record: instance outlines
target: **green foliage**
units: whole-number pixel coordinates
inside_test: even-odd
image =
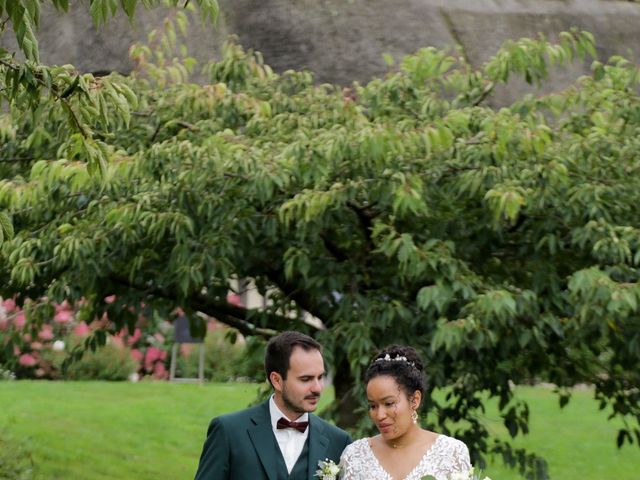
[[[14,233],[14,229],[10,217],[4,212],[0,212],[0,245],[5,239],[9,239],[13,238]]]
[[[527,452],[513,450],[505,439],[496,439],[481,420],[486,394],[498,400],[501,419],[512,438],[528,432],[528,408],[513,393],[511,385],[541,380],[558,384],[560,401],[566,403],[562,388],[581,382],[594,383],[596,398],[626,422],[618,443],[635,442],[640,414],[640,316],[638,312],[640,187],[636,157],[640,148],[640,103],[637,67],[618,57],[593,64],[593,72],[560,93],[537,98],[529,96],[498,110],[485,104],[497,84],[517,75],[539,83],[551,67],[594,52],[590,34],[568,31],[555,43],[526,39],[508,43],[481,69],[433,48],[419,51],[382,79],[344,89],[331,85],[315,85],[309,72],[273,73],[257,55],[227,44],[222,60],[205,68],[214,83],[202,86],[181,82],[186,71],[140,46],[141,70],[130,78],[108,77],[104,82],[127,86],[138,100],[127,108],[105,107],[108,127],[98,112],[87,116],[102,133],[90,138],[61,134],[66,112],[52,108],[36,118],[15,107],[1,123],[8,147],[0,154],[32,159],[5,169],[0,185],[0,206],[13,217],[16,233],[0,247],[1,296],[82,300],[88,319],[118,307],[132,318],[142,301],[160,316],[176,306],[209,314],[251,336],[291,328],[313,332],[323,342],[335,376],[337,421],[345,426],[363,422],[361,375],[375,349],[392,342],[410,343],[420,350],[428,366],[429,387],[423,409],[435,412],[428,426],[466,441],[479,467],[486,452],[496,452],[534,478],[546,478],[544,462]],[[265,308],[244,308],[227,303],[232,278],[251,278],[266,300]],[[305,321],[305,310],[324,323],[318,332]],[[89,149],[102,151],[104,162],[93,168]],[[122,300],[114,307],[102,301],[111,294]],[[430,394],[442,388],[448,392],[444,400]],[[81,103],[88,92],[68,97]]]
[[[58,110],[64,113],[64,118],[57,120],[53,131],[46,131],[36,127],[29,134],[29,143],[47,143],[52,133],[69,140],[58,147],[57,155],[70,160],[77,159],[89,165],[89,174],[104,173],[106,161],[114,153],[102,138],[112,135],[113,122],[128,125],[131,109],[137,107],[136,96],[124,83],[107,79],[96,78],[90,74],[81,74],[68,65],[61,67],[49,67],[39,64],[39,50],[36,32],[40,22],[41,5],[49,3],[58,11],[69,12],[69,0],[0,0],[0,34],[9,27],[15,34],[18,45],[26,60],[22,62],[17,60],[15,53],[0,47],[0,111],[4,111],[5,106],[28,116],[35,126],[40,118]],[[102,25],[121,8],[130,19],[134,16],[136,7],[140,2],[148,9],[161,4],[177,7],[180,0],[89,0],[89,10],[95,25]],[[197,0],[202,20],[215,23],[219,9],[217,0]],[[13,237],[13,228],[10,217],[5,211],[0,211],[0,246],[5,238]],[[20,163],[30,159],[22,156],[23,152],[18,151],[7,161]],[[13,135],[10,130],[4,132],[0,124],[0,139],[6,135]],[[185,8],[189,5],[188,1],[183,4]]]
[[[262,350],[252,348],[251,344],[231,344],[224,331],[212,331],[207,334],[205,341],[204,377],[207,381],[218,382],[225,382],[239,380],[260,381],[264,380],[264,374]],[[194,346],[186,357],[181,357],[177,365],[178,376],[189,378],[197,378],[199,365],[199,346]],[[250,339],[250,343],[254,342],[258,339]]]
[[[63,12],[69,12],[69,0],[0,0],[0,17],[3,21],[0,31],[10,26],[15,33],[18,45],[27,60],[35,62],[39,62],[38,42],[36,36],[36,31],[39,25],[41,9],[43,4],[50,4],[57,10]],[[91,16],[95,24],[99,26],[104,24],[121,9],[130,19],[134,16],[137,5],[141,4],[148,9],[164,3],[176,7],[181,0],[89,0],[88,5]],[[203,21],[215,22],[217,18],[219,9],[217,0],[196,0],[200,9]]]
[[[127,380],[130,375],[138,370],[138,365],[131,356],[130,349],[110,343],[108,343],[93,351],[85,352],[79,360],[71,363],[63,374],[64,378],[70,380],[94,380],[117,381]],[[64,355],[56,354],[56,365],[61,371],[61,365]]]
[[[34,465],[31,454],[26,445],[25,442],[21,441],[10,434],[4,428],[0,428],[0,480],[30,480],[34,478]]]

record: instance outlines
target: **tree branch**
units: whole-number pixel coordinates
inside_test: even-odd
[[[221,322],[236,329],[245,335],[260,336],[269,338],[275,335],[289,324],[292,319],[267,312],[260,312],[261,317],[269,319],[269,324],[276,328],[267,328],[259,327],[250,321],[249,318],[254,310],[230,304],[226,301],[215,300],[202,294],[195,294],[185,299],[181,299],[174,293],[158,287],[145,288],[132,282],[127,278],[113,274],[108,279],[115,284],[126,288],[135,290],[167,300],[171,301],[178,305],[186,303],[195,310],[215,318]]]
[[[340,250],[337,245],[335,245],[327,235],[321,232],[320,237],[322,240],[325,247],[330,253],[338,262],[342,262],[347,261],[349,257]]]
[[[58,89],[56,85],[47,85],[42,79],[38,71],[30,69],[33,76],[40,86],[44,88],[48,88],[53,96],[58,100],[59,100],[71,118],[73,124],[79,133],[85,138],[89,138],[89,134],[80,122],[77,116],[71,107],[66,98],[64,98],[58,93]],[[0,65],[4,65],[6,67],[15,71],[21,70],[18,66],[0,59]]]
[[[493,92],[495,85],[493,82],[489,82],[487,85],[486,84],[482,93],[472,104],[472,106],[477,106],[479,105]]]
[[[371,210],[370,208],[365,207],[361,207],[351,202],[347,202],[347,206],[355,213],[362,227],[363,231],[369,251],[373,251],[375,247],[371,238],[372,224],[371,220],[376,216]]]
[[[27,157],[23,158],[0,158],[0,163],[11,163],[26,162],[35,160],[35,158],[33,157]]]
[[[274,268],[265,268],[265,276],[290,298],[301,308],[320,320],[326,325],[332,324],[332,317],[325,305],[318,303],[314,297],[308,294],[297,285],[287,280],[282,271]]]

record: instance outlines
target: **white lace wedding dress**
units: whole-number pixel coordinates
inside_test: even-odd
[[[340,480],[420,480],[427,475],[432,475],[438,480],[447,480],[452,473],[469,471],[471,467],[468,450],[464,443],[454,438],[439,434],[431,448],[427,451],[418,464],[404,479],[393,479],[382,467],[375,456],[370,446],[368,438],[360,439],[347,446],[342,455],[340,463],[341,467]]]

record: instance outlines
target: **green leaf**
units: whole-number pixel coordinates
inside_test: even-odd
[[[626,441],[628,441],[631,445],[633,442],[633,438],[628,430],[624,429],[620,429],[617,434],[616,443],[618,448],[621,448],[625,442]]]
[[[217,0],[198,0],[199,5],[203,22],[205,21],[209,21],[213,24],[216,23],[218,16],[219,12],[219,8]]]
[[[52,0],[52,2],[54,6],[57,10],[61,10],[65,12],[68,12],[69,8],[69,0]]]
[[[76,75],[74,79],[65,89],[61,94],[60,97],[62,99],[69,97],[75,90],[77,87],[79,83],[80,77],[80,75]]]
[[[137,3],[137,0],[121,0],[121,3],[122,7],[126,14],[129,18],[133,18],[134,16]]]
[[[11,240],[14,236],[14,228],[11,219],[7,213],[0,211],[0,245],[7,240]]]
[[[444,313],[445,308],[452,298],[452,292],[450,288],[440,284],[437,284],[426,287],[422,287],[419,291],[417,297],[417,304],[421,309],[426,310],[433,306],[438,313],[440,314]]]

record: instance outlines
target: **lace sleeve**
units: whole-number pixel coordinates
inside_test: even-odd
[[[351,474],[351,464],[349,459],[348,446],[343,453],[340,459],[339,465],[340,469],[339,480],[354,480],[354,478]]]
[[[461,441],[456,441],[452,457],[453,461],[452,460],[454,471],[461,472],[467,472],[471,469],[471,465],[469,453],[467,446]]]

